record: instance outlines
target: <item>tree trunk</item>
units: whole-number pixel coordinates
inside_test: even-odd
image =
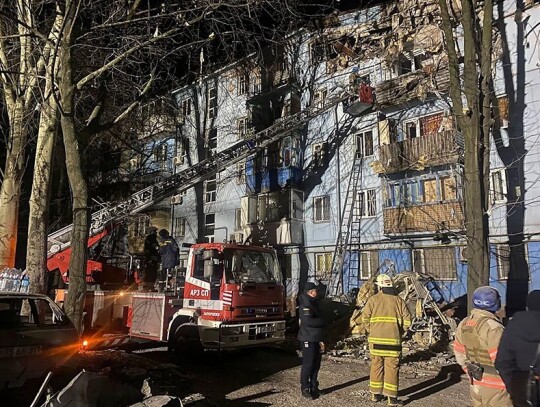
[[[50,94],[51,84],[50,78],[47,82],[45,95],[51,95],[42,105],[38,134],[32,188],[30,200],[30,207],[27,252],[26,267],[30,280],[30,293],[47,293],[47,241],[49,216],[50,189],[53,153],[57,129],[57,105],[54,97]]]
[[[0,188],[0,269],[15,266],[15,257],[17,242],[18,212],[22,178],[24,173],[25,163],[25,148],[27,137],[24,124],[24,118],[25,108],[23,102],[17,101],[8,107],[9,125],[9,130],[7,154],[4,175]]]
[[[66,167],[72,195],[73,207],[73,221],[71,237],[71,255],[69,265],[69,283],[68,294],[64,305],[66,312],[78,330],[82,330],[82,318],[86,289],[86,277],[87,247],[89,228],[88,187],[83,174],[81,157],[74,119],[74,96],[75,86],[72,73],[72,30],[76,19],[77,5],[68,2],[64,19],[64,35],[61,40],[59,50],[59,77],[58,86],[60,95],[61,111],[61,124],[66,160]]]

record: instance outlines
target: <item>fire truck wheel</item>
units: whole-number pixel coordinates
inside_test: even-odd
[[[175,331],[173,347],[177,354],[182,359],[189,359],[197,356],[204,350],[200,342],[198,327],[196,324],[186,323],[179,326]]]

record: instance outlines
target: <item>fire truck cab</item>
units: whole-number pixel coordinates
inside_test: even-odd
[[[268,247],[260,247],[230,243],[203,243],[190,246],[185,276],[177,276],[176,292],[156,293],[133,293],[130,335],[134,337],[167,341],[170,349],[183,351],[199,348],[224,350],[273,343],[284,340],[285,334],[284,305],[284,292],[279,265],[275,251]]]

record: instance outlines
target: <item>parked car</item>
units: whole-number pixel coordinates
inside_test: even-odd
[[[49,371],[69,361],[79,351],[79,336],[77,331],[66,315],[51,299],[44,295],[30,294],[0,291],[0,389],[11,387],[21,387],[27,380],[42,377]]]

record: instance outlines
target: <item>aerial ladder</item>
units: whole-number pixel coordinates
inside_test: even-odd
[[[105,206],[91,215],[89,232],[88,247],[92,246],[109,234],[113,224],[122,219],[140,212],[150,207],[168,197],[180,193],[209,178],[226,168],[260,151],[272,143],[288,135],[318,116],[340,103],[349,99],[349,95],[330,98],[321,106],[312,106],[297,113],[277,120],[274,124],[250,137],[231,146],[183,170],[133,194],[125,200],[118,203]],[[47,241],[47,266],[50,271],[59,270],[63,277],[67,277],[71,247],[71,236],[74,225],[71,224],[50,234]],[[89,260],[87,266],[87,277],[93,270],[101,271],[101,263]]]

